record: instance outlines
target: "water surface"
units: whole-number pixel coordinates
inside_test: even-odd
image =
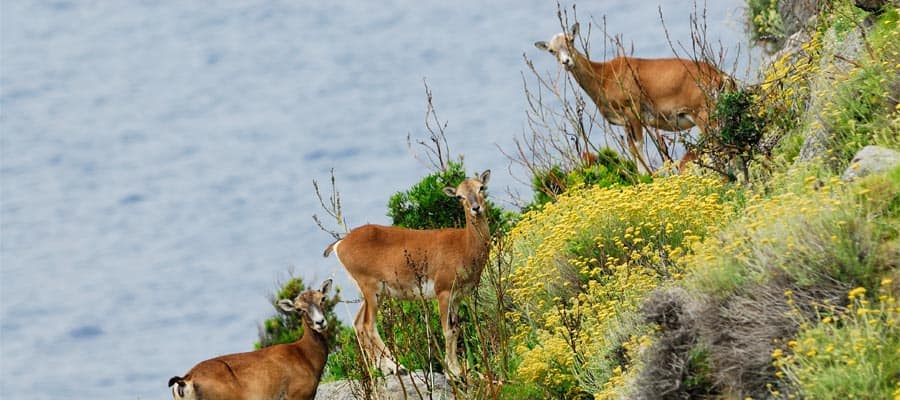
[[[274,311],[265,297],[289,271],[316,283],[333,274],[350,298],[356,293],[334,258],[320,258],[331,237],[317,229],[309,216],[320,211],[312,192],[311,179],[325,180],[333,167],[343,196],[344,210],[351,225],[389,222],[384,209],[390,195],[417,182],[428,170],[406,150],[406,134],[423,137],[424,99],[422,79],[427,77],[454,153],[464,154],[469,172],[492,168],[492,197],[506,205],[506,189],[528,193],[512,176],[497,146],[508,149],[525,128],[525,102],[522,90],[523,53],[534,59],[541,70],[556,71],[555,61],[531,45],[559,31],[555,2],[506,0],[486,4],[400,1],[348,2],[235,1],[223,4],[174,0],[121,2],[61,1],[3,1],[0,16],[0,339],[0,397],[7,399],[94,398],[117,399],[168,398],[167,380],[206,357],[251,349],[259,322]],[[657,3],[619,0],[578,4],[583,23],[607,16],[609,32],[622,34],[637,56],[660,57],[671,55],[657,18]],[[745,40],[738,23],[741,1],[714,1],[709,10],[710,38],[722,41],[733,54]],[[675,0],[662,3],[673,39],[688,41],[690,8]]]

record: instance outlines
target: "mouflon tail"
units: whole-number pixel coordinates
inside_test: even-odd
[[[341,240],[337,240],[329,245],[324,251],[323,253],[323,257],[328,257],[335,248],[336,246],[340,241]]]
[[[173,395],[176,400],[186,398],[185,394],[187,385],[184,378],[177,376],[175,376],[169,379],[168,386],[172,387]]]

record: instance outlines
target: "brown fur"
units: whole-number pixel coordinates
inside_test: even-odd
[[[571,62],[564,64],[578,83],[598,107],[599,111],[609,122],[626,128],[628,149],[635,161],[646,170],[651,170],[640,152],[643,146],[643,126],[652,127],[667,131],[680,131],[696,126],[705,134],[716,125],[711,117],[715,104],[713,99],[722,89],[735,86],[732,78],[709,63],[678,58],[648,59],[628,57],[617,57],[604,62],[590,61],[574,47],[574,38],[578,31],[578,24],[574,24],[571,34],[559,34],[549,43],[539,42],[534,45],[555,54],[562,63],[563,54],[570,56]],[[680,168],[697,157],[689,151],[682,160]]]
[[[478,283],[488,256],[490,240],[483,189],[489,175],[488,170],[478,179],[468,179],[456,188],[445,188],[445,193],[459,197],[465,210],[466,228],[460,229],[418,230],[376,225],[366,225],[353,229],[345,238],[327,247],[325,256],[335,249],[339,260],[357,284],[363,296],[363,303],[354,323],[357,333],[367,352],[385,373],[397,372],[389,351],[379,336],[375,323],[380,298],[384,296],[409,299],[423,295],[427,298],[435,297],[438,301],[441,322],[446,340],[446,359],[449,373],[459,375],[460,369],[456,354],[457,330],[456,306],[461,296],[469,294]],[[434,294],[428,293],[419,285],[433,281]],[[472,214],[477,207],[477,215]]]
[[[200,362],[182,377],[173,377],[169,382],[169,386],[177,385],[173,388],[174,399],[221,400],[313,399],[327,359],[328,351],[327,341],[323,334],[312,328],[313,324],[309,316],[309,312],[303,312],[304,336],[294,343],[277,345],[250,352],[225,355]],[[306,310],[311,304],[321,307],[324,294],[320,291],[309,290],[300,294],[294,302],[298,309]]]

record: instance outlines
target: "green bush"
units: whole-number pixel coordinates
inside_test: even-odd
[[[532,188],[534,192],[534,201],[526,207],[525,211],[533,209],[555,200],[559,195],[570,188],[593,187],[609,187],[615,185],[629,185],[640,182],[649,183],[651,177],[638,175],[635,163],[621,157],[613,150],[606,148],[599,151],[596,155],[590,154],[587,158],[585,165],[565,173],[560,166],[553,166],[548,170],[536,175],[532,179]]]
[[[834,102],[825,104],[822,114],[823,122],[833,134],[830,145],[832,160],[831,165],[836,172],[845,169],[855,153],[863,147],[872,144],[895,148],[900,146],[900,107],[897,102],[900,91],[900,29],[898,25],[900,14],[895,7],[881,15],[866,39],[868,47],[874,54],[864,54],[844,79],[838,81],[834,88]],[[863,16],[858,16],[858,23],[861,23]]]
[[[416,370],[442,372],[444,368],[444,339],[436,301],[420,300],[403,301],[394,299],[386,299],[382,304],[378,319],[384,341],[401,365],[412,371]]]
[[[749,22],[748,22],[751,40],[778,43],[785,39],[785,30],[781,16],[778,11],[778,0],[750,0],[747,2]]]
[[[306,289],[302,278],[292,277],[282,285],[274,295],[270,296],[270,301],[277,313],[265,320],[259,330],[259,341],[253,346],[258,349],[278,344],[290,343],[300,339],[303,335],[302,317],[297,313],[284,314],[277,304],[282,299],[292,300]],[[333,311],[334,307],[340,300],[340,289],[335,289],[335,294],[326,300],[325,312],[328,323],[328,328],[325,335],[333,349],[335,346],[335,335],[341,328],[341,323]]]
[[[703,135],[697,143],[699,154],[709,155],[708,166],[732,180],[740,173],[745,182],[749,181],[749,165],[757,152],[768,152],[760,146],[766,124],[763,117],[764,113],[758,113],[757,97],[748,90],[739,90],[723,93],[718,99],[714,113],[713,118],[718,121],[718,132],[714,135]]]
[[[753,98],[751,92],[740,90],[723,93],[716,105],[715,117],[719,120],[719,130],[718,139],[722,145],[727,146],[736,152],[749,151],[757,144],[762,136],[762,128],[763,122],[757,115],[752,112]]]
[[[534,201],[524,210],[527,211],[536,207],[553,201],[556,197],[564,192],[566,188],[567,174],[558,166],[553,166],[548,170],[535,175],[532,179],[532,186],[534,193]]]
[[[346,326],[340,326],[335,335],[335,350],[330,354],[326,363],[326,369],[323,377],[323,381],[331,381],[344,379],[361,380],[366,379],[359,367],[365,365],[355,331],[353,328]]]
[[[394,194],[389,201],[387,215],[392,218],[392,225],[415,229],[426,229],[457,228],[465,226],[465,214],[458,200],[443,193],[443,188],[448,186],[455,187],[467,178],[462,162],[449,162],[448,169],[430,174],[407,191]],[[487,215],[491,232],[495,234],[504,232],[507,228],[507,222],[512,217],[488,199],[487,204],[488,208]]]

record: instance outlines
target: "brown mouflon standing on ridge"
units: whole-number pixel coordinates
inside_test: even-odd
[[[286,312],[301,312],[304,336],[296,342],[272,346],[251,352],[226,355],[200,362],[183,377],[174,376],[168,381],[175,399],[210,400],[221,400],[314,399],[329,351],[328,343],[323,333],[328,326],[324,308],[327,294],[332,282],[330,278],[324,282],[320,290],[307,290],[297,296],[293,301],[285,299],[278,302],[279,307]]]
[[[420,230],[374,225],[365,225],[354,229],[342,239],[330,245],[325,251],[325,257],[333,251],[361,291],[364,302],[353,324],[367,354],[385,374],[397,373],[401,369],[380,337],[375,324],[380,299],[385,297],[405,299],[424,298],[437,298],[445,343],[447,371],[453,376],[459,376],[461,371],[457,355],[458,322],[457,307],[461,297],[470,294],[478,284],[489,253],[490,237],[485,196],[486,184],[490,176],[489,169],[477,177],[465,180],[455,188],[446,186],[443,193],[459,199],[465,211],[466,227],[461,229]]]
[[[600,112],[610,123],[626,127],[628,149],[634,160],[645,173],[651,171],[648,164],[641,153],[644,141],[643,130],[644,126],[675,132],[697,126],[703,135],[716,128],[716,123],[712,117],[715,106],[715,99],[719,93],[727,89],[734,90],[737,84],[731,77],[707,62],[676,58],[650,59],[627,57],[617,57],[604,62],[597,62],[589,60],[575,48],[574,39],[580,28],[576,22],[569,33],[559,33],[548,42],[536,42],[535,46],[554,55],[560,64],[573,75],[576,81],[594,102]],[[680,170],[697,156],[689,151],[680,162]]]

